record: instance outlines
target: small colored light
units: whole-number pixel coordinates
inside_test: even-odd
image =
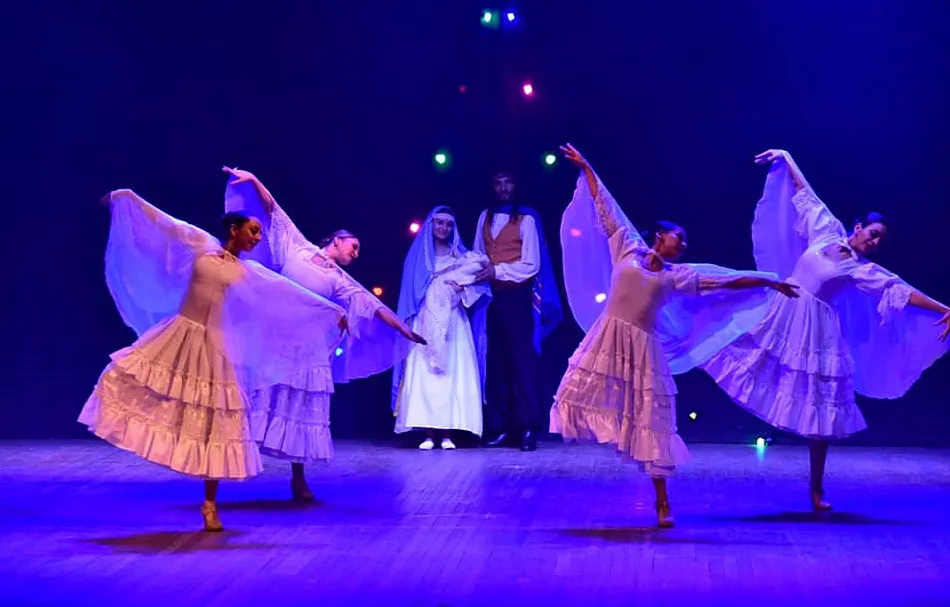
[[[500,21],[500,14],[496,11],[485,9],[482,13],[480,21],[482,26],[494,29],[497,29]]]
[[[467,90],[467,86],[463,84],[461,85],[459,85],[458,89],[460,93],[464,94]]]
[[[335,355],[338,357],[342,356],[343,352],[344,352],[342,348],[341,347],[337,347],[335,351]]]
[[[383,288],[376,286],[378,287],[373,287],[372,292],[375,296],[379,297],[382,296],[383,292]]]
[[[514,12],[507,12],[506,15],[506,19],[510,22],[514,22],[516,18],[516,16]]]
[[[767,442],[765,438],[763,437],[758,437],[755,444],[757,448],[763,448],[766,446]]]
[[[597,303],[601,303],[605,302],[607,297],[605,293],[598,293],[595,297],[595,302]]]
[[[530,83],[525,83],[522,87],[522,91],[525,96],[532,96],[534,93],[533,85]]]
[[[696,420],[698,418],[698,414],[695,412],[690,412],[689,414],[689,418],[692,420]]]
[[[582,231],[580,229],[576,228],[571,228],[569,232],[572,237],[579,237],[582,235]]]
[[[437,171],[446,171],[450,169],[452,164],[452,156],[449,150],[443,148],[436,151],[433,157],[433,163]]]
[[[418,233],[421,227],[419,223],[417,222],[414,222],[410,223],[409,228],[410,233],[414,234]]]
[[[552,153],[548,153],[544,155],[543,160],[544,164],[550,167],[555,165],[557,161],[556,155]]]

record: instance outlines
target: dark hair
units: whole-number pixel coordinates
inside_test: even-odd
[[[672,232],[678,229],[684,229],[680,225],[673,222],[660,220],[656,222],[652,228],[641,232],[642,238],[646,241],[649,246],[652,246],[657,236],[661,234]]]
[[[888,228],[888,219],[883,215],[876,212],[868,212],[864,215],[856,219],[852,222],[852,226],[856,225],[860,223],[863,227],[874,223],[879,223]]]
[[[246,223],[250,220],[250,216],[243,212],[239,211],[232,211],[227,213],[222,217],[221,222],[222,229],[221,236],[221,242],[226,243],[232,238],[231,229],[233,227],[241,228]]]
[[[347,230],[343,229],[333,232],[332,234],[320,241],[319,246],[322,248],[326,248],[337,238],[347,239],[348,238],[356,238],[356,236]]]
[[[510,209],[508,213],[509,217],[509,223],[515,223],[522,214],[520,211],[517,199],[509,201]],[[485,221],[485,225],[491,226],[499,203],[495,201],[488,207]],[[493,177],[493,182],[503,177],[515,182],[515,178],[510,171],[497,171]]]

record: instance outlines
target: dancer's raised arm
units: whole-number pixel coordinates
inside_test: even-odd
[[[757,204],[753,224],[753,249],[758,270],[777,273],[783,279],[791,275],[798,260],[807,248],[815,243],[847,238],[847,231],[844,226],[818,197],[789,153],[783,150],[769,150],[754,157],[757,164],[771,164],[762,195]]]
[[[580,168],[582,172],[583,182],[580,178],[571,205],[587,203],[586,196],[592,200],[599,222],[600,227],[608,238],[612,236],[623,227],[627,227],[629,233],[624,237],[645,244],[610,193],[600,180],[590,164],[578,150],[572,144],[567,144],[559,149],[565,154],[565,158]],[[583,190],[586,183],[586,192]]]
[[[251,172],[234,168],[222,167],[222,171],[230,175],[225,194],[225,208],[227,212],[240,211],[259,218],[262,224],[263,234],[261,244],[248,254],[248,258],[257,261],[269,269],[280,272],[292,251],[302,248],[316,249],[315,245],[307,240],[276,201],[276,199],[257,177]]]

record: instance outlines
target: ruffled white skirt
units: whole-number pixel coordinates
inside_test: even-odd
[[[570,359],[568,369],[559,386],[550,416],[550,430],[569,440],[595,440],[600,443],[615,443],[621,454],[636,461],[644,472],[655,477],[669,476],[676,467],[689,460],[688,450],[677,432],[675,406],[676,388],[660,343],[655,336],[632,324],[617,318],[601,316],[593,326]]]
[[[300,388],[287,385],[273,386],[255,391],[251,396],[251,427],[254,440],[260,445],[261,452],[266,455],[298,463],[330,460],[334,453],[330,424],[330,403],[334,387],[329,362],[324,366],[306,370],[305,375],[292,383]]]
[[[866,423],[855,401],[852,358],[842,334],[839,318],[833,307],[802,290],[800,298],[774,297],[765,317],[758,325],[715,355],[702,367],[735,402],[772,426],[806,437],[824,439],[845,437],[866,428]]]
[[[115,352],[82,410],[78,420],[101,438],[149,461],[188,475],[208,479],[244,479],[257,475],[262,469],[260,455],[251,435],[246,398],[230,362],[216,345],[209,327],[181,316],[173,316],[159,323],[144,334],[130,347]]]

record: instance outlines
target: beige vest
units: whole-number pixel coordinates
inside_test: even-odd
[[[499,233],[494,239],[491,234],[491,224],[487,212],[483,227],[483,240],[486,254],[493,264],[510,263],[521,260],[523,241],[520,234],[520,226],[524,215],[518,216],[516,220],[507,222]],[[515,283],[503,281],[492,281],[493,288],[526,284],[531,282],[530,280],[523,283]]]

